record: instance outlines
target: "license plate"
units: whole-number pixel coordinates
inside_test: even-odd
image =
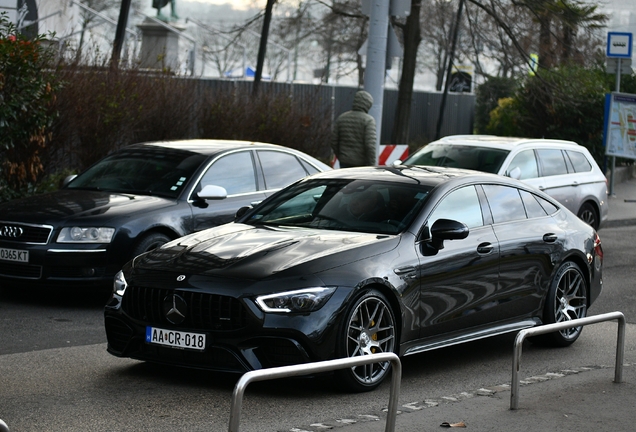
[[[29,252],[24,250],[8,249],[4,248],[0,248],[0,260],[28,263],[29,261]]]
[[[155,344],[184,349],[205,350],[206,336],[207,335],[203,334],[186,332],[163,329],[147,326],[146,331],[146,343]]]

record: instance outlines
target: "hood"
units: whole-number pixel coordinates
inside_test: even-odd
[[[135,260],[134,267],[139,269],[177,272],[253,280],[261,280],[278,273],[292,269],[303,275],[313,274],[388,251],[394,248],[399,241],[399,237],[373,234],[306,229],[271,227],[256,227],[235,223],[196,233],[176,240]]]
[[[354,97],[353,105],[352,106],[353,110],[362,111],[368,113],[373,104],[373,98],[370,93],[361,90],[356,93]]]
[[[97,220],[104,222],[123,214],[129,215],[137,211],[144,211],[174,205],[174,200],[144,195],[121,194],[98,191],[93,191],[74,189],[63,189],[51,193],[10,201],[0,204],[0,220],[28,223],[57,225],[63,222],[86,220]]]

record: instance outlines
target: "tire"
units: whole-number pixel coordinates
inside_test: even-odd
[[[597,231],[600,223],[598,213],[595,207],[591,203],[587,202],[581,206],[578,212],[577,216],[586,223],[591,226]]]
[[[587,295],[588,291],[586,280],[578,265],[568,260],[560,266],[551,284],[544,307],[544,324],[558,323],[580,318],[584,318],[587,314]],[[567,347],[576,341],[582,332],[582,326],[559,331],[539,336],[535,340],[543,345],[558,347]]]
[[[153,250],[170,241],[172,239],[163,234],[159,233],[150,233],[140,238],[137,242],[130,257],[130,259],[134,258],[139,255],[146,252]]]
[[[383,294],[375,290],[370,290],[358,297],[352,305],[341,326],[337,349],[338,357],[344,358],[388,352],[396,352],[396,322],[394,313],[389,303]],[[391,369],[391,362],[384,362],[355,367],[336,371],[338,385],[347,391],[359,392],[370,391],[378,387],[389,374]]]

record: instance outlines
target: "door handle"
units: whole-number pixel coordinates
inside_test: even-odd
[[[486,242],[478,245],[477,250],[478,253],[481,254],[488,254],[492,252],[494,248],[494,246],[490,243]]]
[[[555,243],[558,238],[558,236],[556,234],[552,233],[546,233],[548,234],[544,234],[543,239],[544,242],[551,243]]]
[[[393,270],[395,274],[402,277],[406,279],[412,279],[416,278],[416,271],[415,267],[411,266],[405,266],[403,267],[397,268]]]

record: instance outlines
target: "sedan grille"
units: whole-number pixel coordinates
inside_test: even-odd
[[[171,289],[161,289],[133,286],[128,286],[122,302],[122,308],[131,318],[143,321],[150,325],[171,325],[164,314],[164,304],[169,295],[176,294],[185,300],[187,307],[184,321],[178,325],[185,328],[204,330],[221,331],[239,330],[247,326],[247,314],[243,305],[236,299],[232,297],[189,291],[178,291]]]
[[[18,243],[41,244],[47,244],[52,230],[52,226],[38,225],[34,225],[10,222],[0,222],[0,239],[6,241]]]
[[[35,265],[25,265],[21,264],[9,263],[0,262],[0,275],[10,277],[16,278],[31,279],[40,279],[42,275],[42,267]]]

